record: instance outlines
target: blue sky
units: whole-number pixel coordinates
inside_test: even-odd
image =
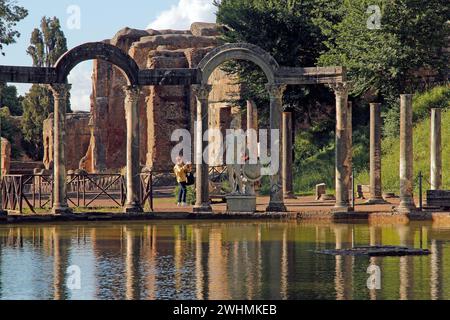
[[[43,16],[51,17],[55,16],[59,18],[68,42],[69,49],[85,42],[97,41],[112,38],[117,31],[127,26],[138,29],[146,29],[150,27],[157,29],[171,28],[176,29],[187,29],[192,22],[198,21],[211,22],[215,20],[212,0],[130,0],[122,1],[100,0],[15,0],[18,4],[28,9],[29,15],[16,26],[21,35],[16,44],[5,47],[6,57],[0,56],[0,65],[21,65],[30,66],[33,62],[26,52],[32,30],[39,25]],[[72,95],[72,106],[78,110],[89,110],[89,97],[91,89],[91,82],[92,62],[84,62],[76,67],[69,77],[69,82],[73,84]],[[76,5],[80,12],[80,29],[68,28],[74,13],[67,10]],[[28,85],[18,85],[19,92],[23,94],[27,89]]]

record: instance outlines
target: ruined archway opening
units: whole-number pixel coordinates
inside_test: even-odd
[[[208,160],[210,176],[209,181],[210,199],[221,199],[234,192],[234,188],[238,187],[242,193],[245,188],[242,183],[236,185],[236,180],[233,176],[235,172],[239,171],[239,164],[245,161],[239,158],[250,158],[250,153],[255,162],[258,158],[260,137],[259,128],[270,129],[270,101],[268,92],[265,99],[259,99],[250,86],[259,84],[265,91],[268,79],[261,68],[253,61],[234,59],[224,62],[216,67],[211,73],[208,79],[208,84],[211,89],[208,100]],[[256,70],[253,84],[245,83],[239,76],[241,68]],[[256,184],[258,191],[261,190],[261,182],[265,183],[262,190],[270,190],[270,179],[266,178]],[[240,142],[244,144],[245,151],[238,146]],[[245,155],[240,156],[238,152],[245,152]],[[232,138],[235,145],[229,145]],[[229,136],[235,134],[234,138]]]

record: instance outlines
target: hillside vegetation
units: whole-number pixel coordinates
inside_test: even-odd
[[[425,178],[424,183],[424,189],[429,188],[430,164],[430,108],[442,108],[442,132],[443,184],[443,189],[450,189],[450,86],[441,86],[415,96],[413,101],[414,115],[414,175],[416,179],[421,170]],[[330,192],[334,187],[334,177],[335,173],[334,162],[334,145],[330,145],[322,149],[311,152],[312,148],[311,144],[299,134],[296,138],[295,144],[296,158],[308,151],[312,153],[301,161],[297,161],[294,170],[294,177],[295,190],[300,194],[312,193],[316,184],[321,183],[326,183]],[[384,114],[384,135],[382,143],[382,178],[384,191],[399,192],[399,153],[400,149],[399,140],[399,107]],[[367,135],[368,127],[363,127],[361,131],[354,132],[353,158],[357,184],[369,184],[369,169],[368,146]],[[416,182],[416,190],[418,185]]]

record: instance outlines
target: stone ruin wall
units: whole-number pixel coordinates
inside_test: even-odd
[[[67,114],[66,119],[66,142],[65,146],[66,164],[66,170],[74,170],[79,168],[79,163],[89,146],[91,136],[89,123],[90,117],[90,113],[80,112],[74,112],[76,113]],[[45,169],[50,170],[53,166],[53,114],[50,114],[48,118],[44,121],[43,126],[44,156],[43,162]]]
[[[90,116],[76,117],[69,115],[66,127],[66,148],[67,170],[83,169],[89,172],[118,172],[126,165],[126,129],[123,87],[128,84],[121,70],[108,62],[95,60],[93,64],[91,104]],[[177,129],[186,129],[193,133],[197,103],[190,86],[144,86],[141,90],[139,105],[141,165],[159,170],[172,169],[171,150],[178,143],[170,141],[172,132]],[[194,23],[189,30],[140,30],[125,28],[119,31],[113,39],[104,41],[120,48],[131,56],[141,69],[162,68],[195,68],[205,55],[219,44],[217,25],[208,23]],[[240,93],[240,86],[222,71],[218,68],[212,75],[210,81],[214,85],[210,97],[210,127],[222,128],[223,134],[229,126],[233,111],[226,101]],[[52,117],[44,123],[44,146],[45,152],[44,165],[49,168],[53,159],[52,148]]]
[[[0,161],[0,170],[1,176],[7,175],[9,173],[11,158],[11,146],[10,142],[6,139],[2,137],[1,136],[1,140]]]
[[[84,167],[91,172],[122,169],[126,164],[126,132],[124,106],[124,94],[122,89],[126,84],[126,79],[118,68],[106,62],[95,60],[93,74],[93,91],[91,99],[92,128],[93,132]],[[177,129],[192,130],[196,116],[196,99],[189,86],[146,86],[142,88],[139,105],[141,165],[160,170],[172,169],[171,150],[177,144],[170,141],[172,132]],[[140,69],[161,68],[195,68],[208,52],[220,44],[217,38],[218,32],[216,24],[194,23],[190,30],[181,31],[169,30],[138,30],[126,28],[118,32],[114,38],[108,42],[119,47],[130,55],[137,63]],[[231,120],[231,109],[225,101],[239,93],[240,89],[224,72],[219,69],[210,77],[214,86],[210,96],[211,102],[210,126],[224,128]]]

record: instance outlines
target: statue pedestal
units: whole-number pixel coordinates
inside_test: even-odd
[[[256,212],[256,196],[248,195],[230,195],[226,197],[227,201],[227,212],[233,212],[252,213]]]

